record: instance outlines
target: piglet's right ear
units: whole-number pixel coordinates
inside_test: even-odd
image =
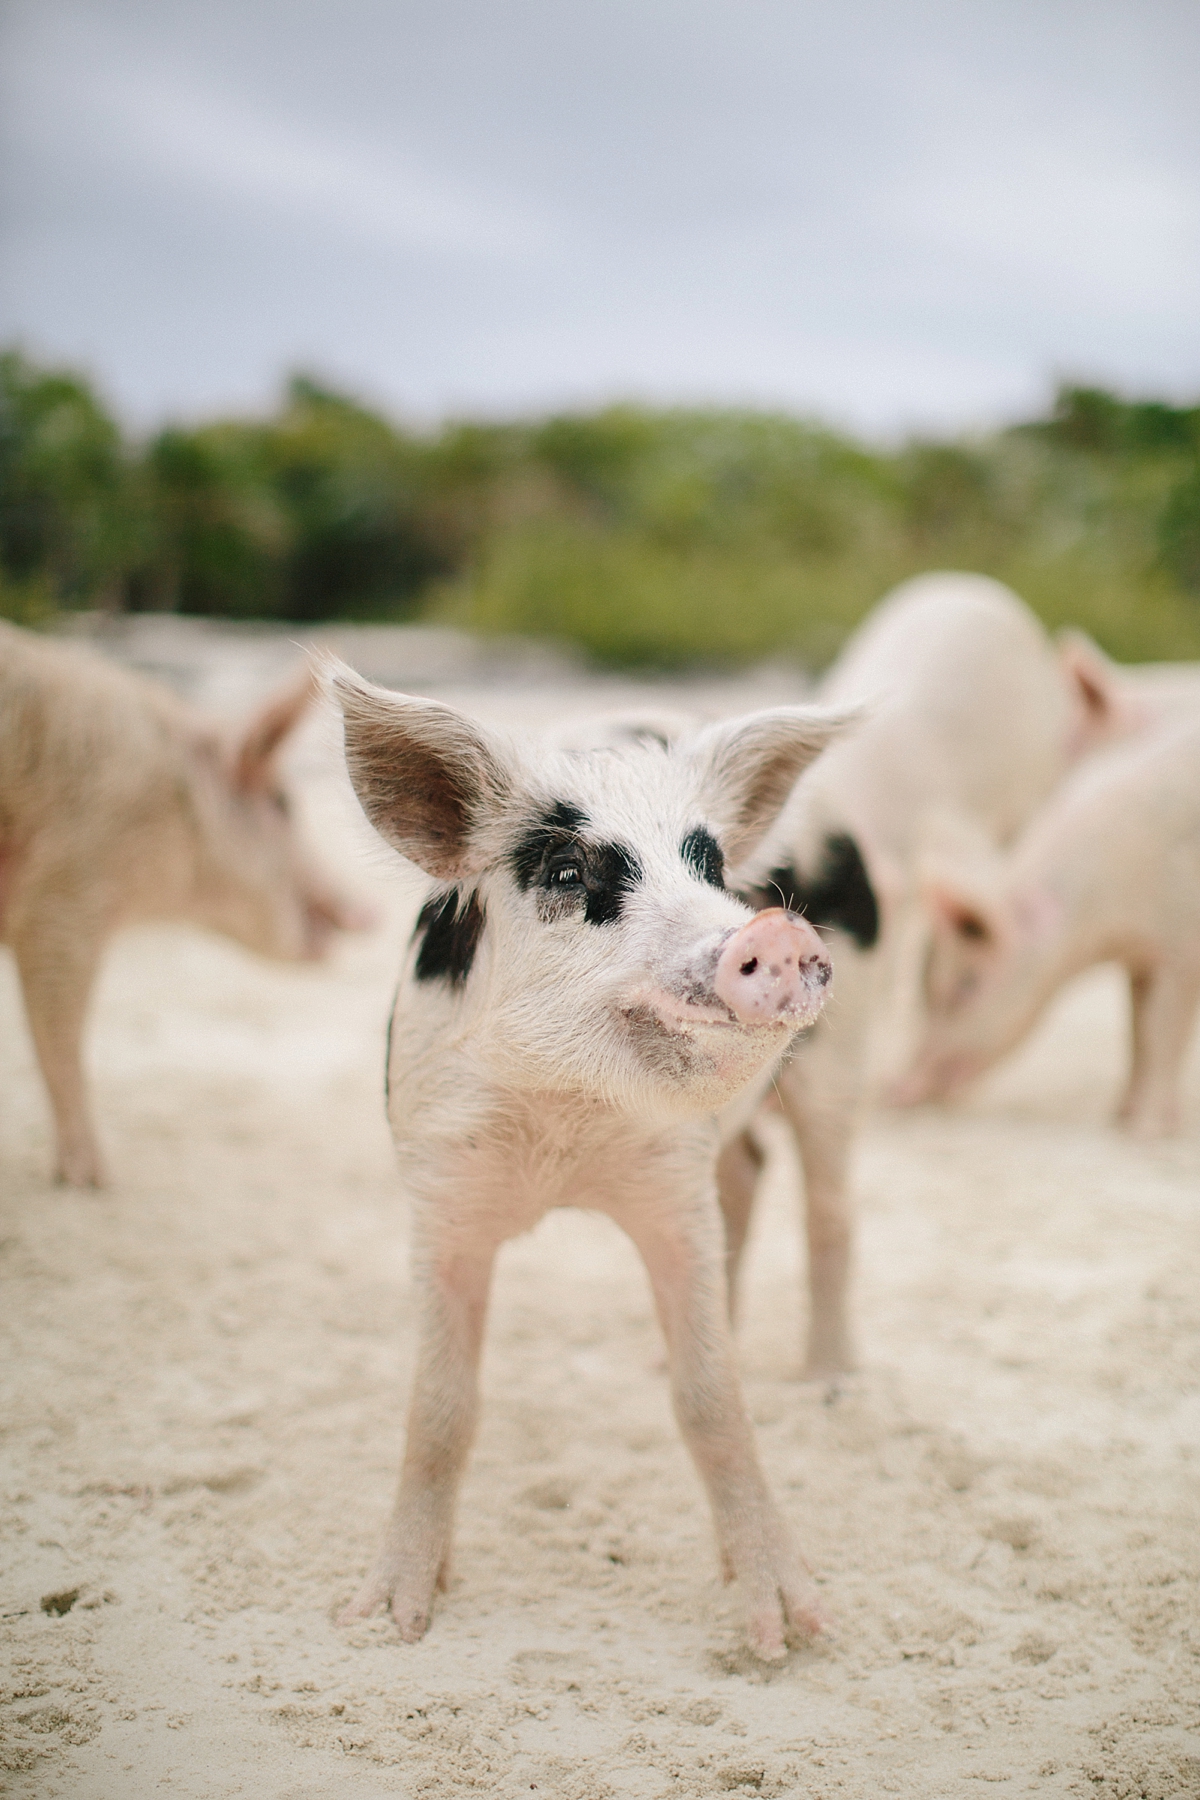
[[[369,684],[336,658],[326,658],[323,666],[344,717],[346,769],[367,818],[386,841],[436,879],[455,881],[479,872],[488,859],[478,837],[511,796],[511,777],[498,744],[480,726],[452,708],[433,701],[399,694]]]
[[[838,735],[860,719],[858,711],[835,712],[814,707],[787,707],[758,712],[708,727],[698,733],[687,748],[692,759],[702,768],[713,820],[720,833],[729,862],[735,866],[751,853],[776,819],[800,774]]]
[[[936,931],[964,941],[992,944],[1003,935],[1003,912],[979,880],[973,881],[965,871],[955,871],[930,858],[919,870],[918,886],[920,897]]]

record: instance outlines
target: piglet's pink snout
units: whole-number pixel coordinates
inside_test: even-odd
[[[779,907],[762,911],[735,932],[724,946],[716,968],[713,989],[741,1024],[761,1025],[784,1022],[805,1023],[819,1012],[832,971],[830,961],[814,929],[802,918]]]

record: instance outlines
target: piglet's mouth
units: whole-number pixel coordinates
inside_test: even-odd
[[[646,989],[623,997],[620,1010],[625,1017],[643,1020],[651,1017],[666,1030],[682,1034],[698,1029],[727,1030],[737,1028],[738,1022],[728,1008],[716,1003],[693,1003],[661,989]]]
[[[825,996],[823,989],[817,991],[798,1004],[783,1007],[762,1018],[738,1018],[728,1006],[718,1000],[692,1001],[658,988],[642,990],[622,998],[621,1011],[627,1017],[645,1021],[650,1017],[668,1033],[684,1036],[710,1032],[761,1032],[793,1034],[811,1024],[820,1012]]]

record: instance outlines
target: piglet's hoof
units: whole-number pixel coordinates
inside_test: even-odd
[[[64,1155],[60,1157],[55,1173],[55,1181],[57,1185],[81,1189],[99,1190],[107,1186],[105,1171],[97,1158],[88,1154]]]
[[[789,1548],[780,1547],[773,1550],[762,1549],[744,1567],[736,1568],[728,1557],[725,1561],[726,1579],[739,1578],[742,1584],[744,1623],[747,1645],[754,1656],[765,1663],[779,1663],[785,1659],[789,1643],[807,1641],[828,1631],[831,1622],[797,1553]]]
[[[372,1617],[386,1606],[404,1642],[416,1643],[425,1635],[431,1619],[431,1605],[414,1605],[404,1597],[396,1596],[391,1598],[375,1589],[365,1588],[338,1616],[336,1622],[339,1626],[346,1626]]]
[[[448,1569],[444,1563],[434,1580],[410,1570],[399,1572],[395,1570],[373,1571],[355,1598],[337,1615],[336,1624],[343,1626],[371,1618],[382,1610],[388,1611],[404,1642],[416,1643],[424,1636],[430,1624],[435,1590],[445,1591],[448,1584]]]

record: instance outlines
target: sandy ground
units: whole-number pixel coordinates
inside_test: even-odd
[[[1200,1062],[1192,1061],[1186,1135],[1167,1147],[1134,1146],[1104,1123],[1122,1064],[1122,994],[1108,971],[1079,983],[1030,1045],[961,1111],[875,1117],[860,1147],[862,1372],[831,1390],[797,1382],[801,1316],[795,1168],[777,1132],[768,1193],[752,1239],[741,1341],[746,1385],[769,1473],[818,1571],[837,1634],[765,1672],[740,1651],[733,1598],[717,1582],[704,1501],[671,1419],[645,1279],[631,1249],[607,1220],[560,1212],[502,1256],[486,1358],[484,1424],[462,1498],[456,1579],[422,1645],[405,1647],[385,1621],[338,1631],[330,1615],[358,1583],[391,1500],[411,1350],[405,1206],[392,1171],[380,1093],[383,1022],[414,891],[364,848],[322,747],[308,744],[307,791],[331,852],[388,905],[388,924],[317,972],[271,968],[218,941],[164,928],[126,937],[109,958],[90,1049],[114,1185],[99,1197],[50,1187],[48,1127],[8,958],[0,960],[0,1106],[4,1359],[2,1784],[19,1797],[371,1800],[384,1796],[823,1796],[1035,1794],[1145,1800],[1200,1794]],[[481,711],[531,719],[552,704],[545,689],[475,692]]]

